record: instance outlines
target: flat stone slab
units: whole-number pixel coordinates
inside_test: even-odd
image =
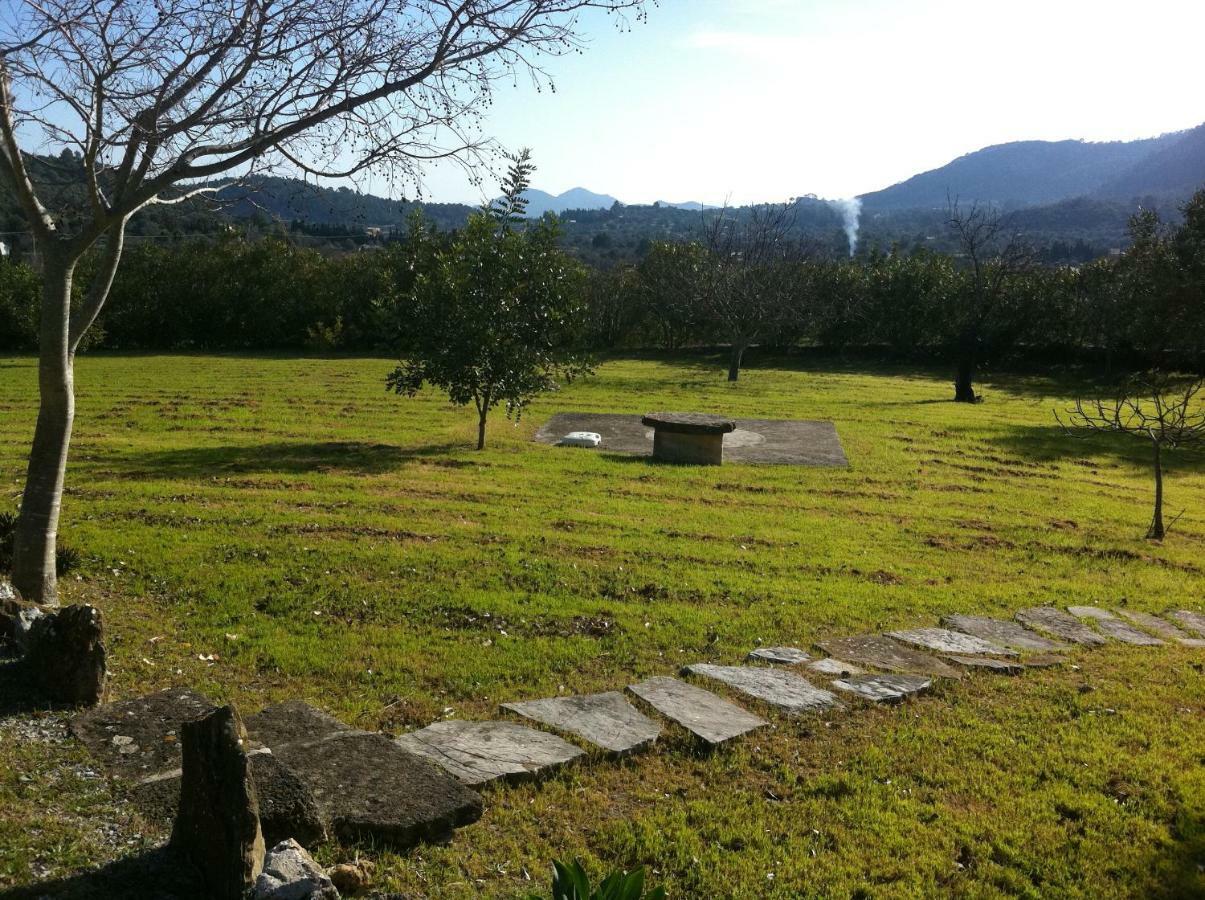
[[[1083,605],[1067,606],[1068,612],[1074,616],[1081,618],[1087,618],[1099,620],[1115,619],[1116,617],[1112,611],[1100,607]]]
[[[833,685],[840,690],[857,695],[863,699],[878,703],[894,703],[927,690],[932,686],[932,679],[923,676],[903,674],[863,674],[850,676],[832,681]]]
[[[76,715],[71,722],[71,731],[110,773],[132,781],[139,781],[151,776],[176,770],[181,767],[180,730],[183,723],[200,718],[214,709],[214,704],[201,694],[185,688],[173,688],[141,697],[103,705]]]
[[[1065,649],[1068,645],[1058,643],[1041,636],[1012,621],[981,616],[957,614],[942,617],[941,623],[948,628],[966,633],[989,641],[1023,651],[1045,651]]]
[[[503,704],[503,708],[563,731],[574,734],[612,753],[623,754],[638,750],[653,742],[660,735],[660,727],[630,704],[621,693],[613,691],[596,694],[552,698]]]
[[[711,435],[721,435],[735,431],[737,426],[735,420],[722,416],[700,413],[662,412],[646,413],[641,419],[641,425],[680,434]]]
[[[834,467],[846,467],[848,463],[833,423],[828,421],[737,419],[735,431],[722,435],[725,462]],[[647,456],[652,456],[654,429],[641,423],[641,415],[567,412],[554,415],[534,436],[535,442],[557,445],[566,434],[576,431],[587,431],[601,434],[602,442],[592,451]]]
[[[402,735],[394,741],[398,746],[431,760],[465,784],[478,785],[501,779],[513,782],[532,778],[584,755],[584,751],[555,735],[511,722],[448,720],[437,722],[420,730]]]
[[[889,632],[889,636],[917,647],[947,653],[964,655],[1017,656],[1016,652],[1002,645],[971,635],[942,628],[929,627]]]
[[[708,744],[717,745],[767,725],[766,721],[735,704],[699,687],[672,677],[658,676],[630,686],[628,690],[646,702],[660,713],[683,727]]]
[[[401,850],[423,841],[443,841],[450,837],[452,830],[477,820],[483,811],[481,797],[432,762],[400,747],[383,735],[349,731],[309,743],[292,742],[274,751],[275,755],[307,785],[337,837],[346,841],[379,841]]]
[[[845,661],[831,657],[827,657],[809,662],[807,667],[819,673],[840,676],[863,674],[865,670]]]
[[[1176,622],[1183,627],[1195,632],[1205,638],[1205,614],[1197,612],[1184,610],[1168,612],[1167,617]]]
[[[1048,632],[1063,640],[1086,646],[1101,646],[1107,643],[1107,639],[1086,626],[1069,614],[1053,607],[1035,607],[1022,610],[1016,613],[1016,619],[1026,626]]]
[[[1148,613],[1130,610],[1120,610],[1120,614],[1130,621],[1167,640],[1174,641],[1186,646],[1205,648],[1205,639],[1194,638],[1171,623],[1157,616]]]
[[[1099,619],[1096,623],[1098,628],[1103,634],[1127,644],[1143,646],[1163,646],[1165,642],[1137,628],[1131,624],[1116,618]]]
[[[269,706],[244,720],[248,735],[253,741],[272,748],[298,742],[309,743],[353,730],[342,722],[300,700],[291,700]]]
[[[883,635],[872,634],[819,641],[817,645],[831,655],[843,659],[849,659],[856,663],[895,672],[932,675],[944,677],[958,678],[962,675],[956,668],[929,655],[909,648]]]
[[[840,708],[842,704],[831,692],[816,687],[806,680],[792,672],[770,668],[746,666],[727,666],[699,663],[686,666],[683,670],[689,674],[711,679],[721,682],[748,696],[764,702],[791,714],[822,711],[828,709]]]
[[[810,655],[800,649],[791,647],[766,647],[753,650],[747,656],[748,660],[763,661],[791,665],[807,662],[811,659]]]
[[[971,669],[981,669],[1003,674],[1013,675],[1020,674],[1025,668],[1019,661],[1003,660],[985,656],[971,655],[946,654],[942,658]]]

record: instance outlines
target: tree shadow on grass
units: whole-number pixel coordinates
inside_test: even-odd
[[[324,442],[281,442],[245,445],[208,446],[135,453],[124,453],[104,460],[108,469],[119,477],[145,478],[164,477],[182,478],[255,473],[299,474],[319,472],[372,475],[393,471],[411,462],[447,456],[467,449],[466,443],[452,443],[412,448],[365,442],[328,441]]]
[[[36,900],[49,897],[58,900],[142,900],[149,897],[158,900],[204,900],[208,896],[188,863],[166,846],[120,859],[101,867],[61,878],[42,881],[32,885],[0,891],[0,900]]]
[[[1034,461],[1054,462],[1066,460],[1103,459],[1132,466],[1136,469],[1149,470],[1152,465],[1152,452],[1148,440],[1120,434],[1091,434],[1083,438],[1070,435],[1056,423],[1045,425],[1011,426],[1007,432],[989,439],[993,443],[1010,452]],[[1163,458],[1165,470],[1173,473],[1177,471],[1205,472],[1205,453],[1185,450],[1165,451]]]

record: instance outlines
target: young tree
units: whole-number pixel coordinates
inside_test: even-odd
[[[432,265],[417,277],[411,294],[410,351],[387,378],[387,388],[412,397],[426,382],[445,390],[455,405],[473,404],[478,414],[478,451],[485,447],[488,412],[501,403],[515,419],[533,398],[590,371],[586,358],[579,352],[579,333],[585,322],[584,286],[586,277],[580,265],[557,247],[558,229],[552,216],[520,229],[521,196],[532,168],[526,151],[514,158],[503,197],[487,211],[474,215],[448,248],[434,252]],[[435,240],[428,232],[418,230],[412,240]]]
[[[522,68],[539,75],[538,56],[577,50],[578,13],[589,8],[643,15],[642,0],[189,0],[19,0],[0,13],[0,175],[14,191],[42,263],[39,378],[40,403],[16,538],[13,582],[29,600],[55,601],[55,545],[64,476],[74,416],[73,362],[81,342],[103,307],[121,258],[129,218],[153,203],[175,202],[211,187],[214,180],[277,167],[315,175],[350,176],[375,168],[404,183],[416,183],[426,161],[447,157],[471,167],[488,147],[477,135],[478,121],[496,80]],[[96,252],[98,267],[79,303],[72,304],[72,282],[82,257]],[[22,146],[64,147],[71,151],[62,162],[32,157]]]
[[[968,208],[961,207],[956,200],[950,200],[946,221],[957,241],[965,262],[960,284],[946,310],[945,330],[956,357],[955,402],[978,403],[974,387],[977,370],[984,357],[1013,343],[1027,325],[1029,285],[1026,277],[1034,267],[1034,254],[1015,232],[1009,232],[1003,219],[997,211],[974,204]]]
[[[1056,412],[1056,418],[1069,434],[1101,432],[1125,434],[1151,442],[1155,488],[1153,517],[1146,536],[1151,539],[1162,539],[1166,533],[1163,516],[1164,491],[1163,482],[1163,452],[1178,449],[1205,451],[1205,378],[1178,379],[1156,372],[1131,378],[1117,395],[1111,399],[1079,400],[1067,411],[1065,419]]]

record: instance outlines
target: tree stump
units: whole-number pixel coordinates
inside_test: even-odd
[[[100,611],[89,605],[72,605],[53,613],[42,615],[33,620],[26,642],[28,668],[35,683],[49,700],[74,705],[94,705],[103,700],[107,667],[106,649],[103,642],[103,624]]]
[[[198,720],[184,723],[181,728],[182,772],[180,800],[170,844],[195,866],[205,881],[210,895],[218,900],[240,900],[253,884],[263,868],[265,848],[260,825],[257,797],[245,748],[247,738],[243,723],[232,706],[217,709]]]

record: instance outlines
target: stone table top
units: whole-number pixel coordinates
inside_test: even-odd
[[[654,412],[643,416],[641,420],[643,425],[656,429],[674,433],[706,435],[721,435],[735,431],[737,426],[735,420],[720,416],[700,413]]]

